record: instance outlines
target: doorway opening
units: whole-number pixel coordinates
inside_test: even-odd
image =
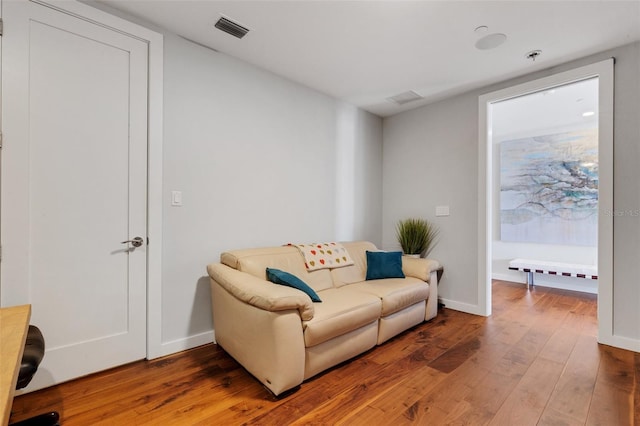
[[[493,226],[492,245],[492,278],[521,283],[527,273],[509,269],[512,260],[539,266],[554,264],[556,274],[535,274],[535,285],[592,293],[597,293],[597,274],[587,274],[583,271],[597,270],[598,192],[598,76],[509,99],[492,104],[491,127],[493,160],[492,217]]]
[[[569,263],[597,263],[598,285],[591,290],[598,293],[599,341],[605,343],[613,337],[613,98],[613,59],[604,61],[483,95],[479,99],[479,171],[478,308],[485,315],[491,315],[491,281],[495,271],[500,278],[506,262],[527,245],[542,244],[530,255]],[[578,120],[561,124],[556,121],[569,112],[566,104],[553,114],[548,102],[535,102],[557,95],[572,97],[581,89],[590,88],[594,91],[593,105],[581,104],[590,100],[584,95],[575,96],[571,109],[579,112]],[[542,236],[538,226],[546,221],[555,235]],[[518,118],[510,116],[519,110],[529,112]],[[566,248],[553,251],[550,247],[559,243]],[[524,173],[513,172],[518,167],[526,169]],[[561,223],[570,225],[568,229],[558,228]],[[545,124],[541,125],[543,116],[548,116]],[[517,240],[541,239],[537,242]],[[583,158],[575,160],[576,152]],[[554,201],[560,194],[565,198]],[[568,246],[577,247],[572,253]],[[500,185],[500,178],[508,184]],[[521,130],[514,130],[514,124]]]

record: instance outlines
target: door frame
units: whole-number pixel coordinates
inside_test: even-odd
[[[492,202],[493,196],[492,173],[492,154],[493,146],[489,132],[491,120],[491,104],[519,96],[540,91],[565,84],[595,77],[599,77],[599,126],[598,131],[599,145],[598,256],[598,342],[626,348],[624,338],[614,335],[613,318],[613,213],[613,120],[614,58],[609,59],[479,96],[479,112],[478,235],[478,307],[483,315],[491,315],[492,237]]]
[[[162,302],[162,199],[163,131],[163,35],[144,27],[80,2],[74,1],[44,0],[29,0],[33,2],[125,34],[140,40],[148,44],[148,134],[147,157],[147,278],[146,286],[147,294],[147,327],[146,358],[151,359],[165,355],[162,345]]]

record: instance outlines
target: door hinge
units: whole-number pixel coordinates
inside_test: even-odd
[[[0,19],[0,36],[4,35],[3,34],[3,21],[1,17]]]
[[[3,136],[1,131],[0,134],[0,150],[3,146]]]

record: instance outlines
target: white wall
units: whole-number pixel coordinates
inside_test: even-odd
[[[434,222],[440,229],[439,242],[430,254],[446,266],[438,291],[440,296],[466,304],[476,304],[477,234],[477,122],[472,122],[477,114],[477,105],[465,97],[460,96],[383,119],[383,245],[384,249],[399,249],[395,232],[396,222],[407,217],[422,217]],[[435,208],[440,205],[449,205],[451,216],[435,217]]]
[[[615,56],[615,108],[614,129],[615,134],[614,243],[614,334],[640,342],[640,287],[637,283],[640,270],[640,194],[637,183],[640,179],[640,101],[640,43],[635,43],[556,67],[474,91],[385,119],[383,123],[384,141],[383,150],[383,246],[388,247],[396,246],[394,228],[397,220],[409,215],[418,215],[434,219],[442,228],[440,243],[430,255],[442,261],[446,269],[438,291],[442,298],[459,308],[472,307],[478,304],[477,276],[478,190],[478,95],[490,92],[609,58]],[[434,218],[435,205],[450,204],[451,216]]]
[[[164,178],[162,300],[162,331],[163,353],[169,353],[210,341],[212,327],[209,286],[205,266],[216,261],[223,250],[300,242],[365,239],[381,244],[382,187],[382,120],[374,115],[225,55],[202,47],[170,34],[165,34],[164,99]],[[182,191],[184,206],[171,206],[171,191]]]

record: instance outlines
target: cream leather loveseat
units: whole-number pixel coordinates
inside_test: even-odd
[[[377,252],[375,245],[369,242],[342,242],[355,263],[351,266],[307,272],[303,257],[296,247],[286,246],[238,250],[226,252],[221,255],[221,262],[208,265],[207,269],[211,280],[214,330],[217,343],[276,395],[299,385],[305,380],[325,370],[374,347],[407,329],[437,315],[437,286],[436,269],[441,265],[433,260],[402,257],[402,271],[407,278],[391,278],[366,281],[367,265],[366,251]],[[295,275],[316,291],[323,303],[313,303],[308,295],[297,289],[266,281],[266,268],[277,268]]]

